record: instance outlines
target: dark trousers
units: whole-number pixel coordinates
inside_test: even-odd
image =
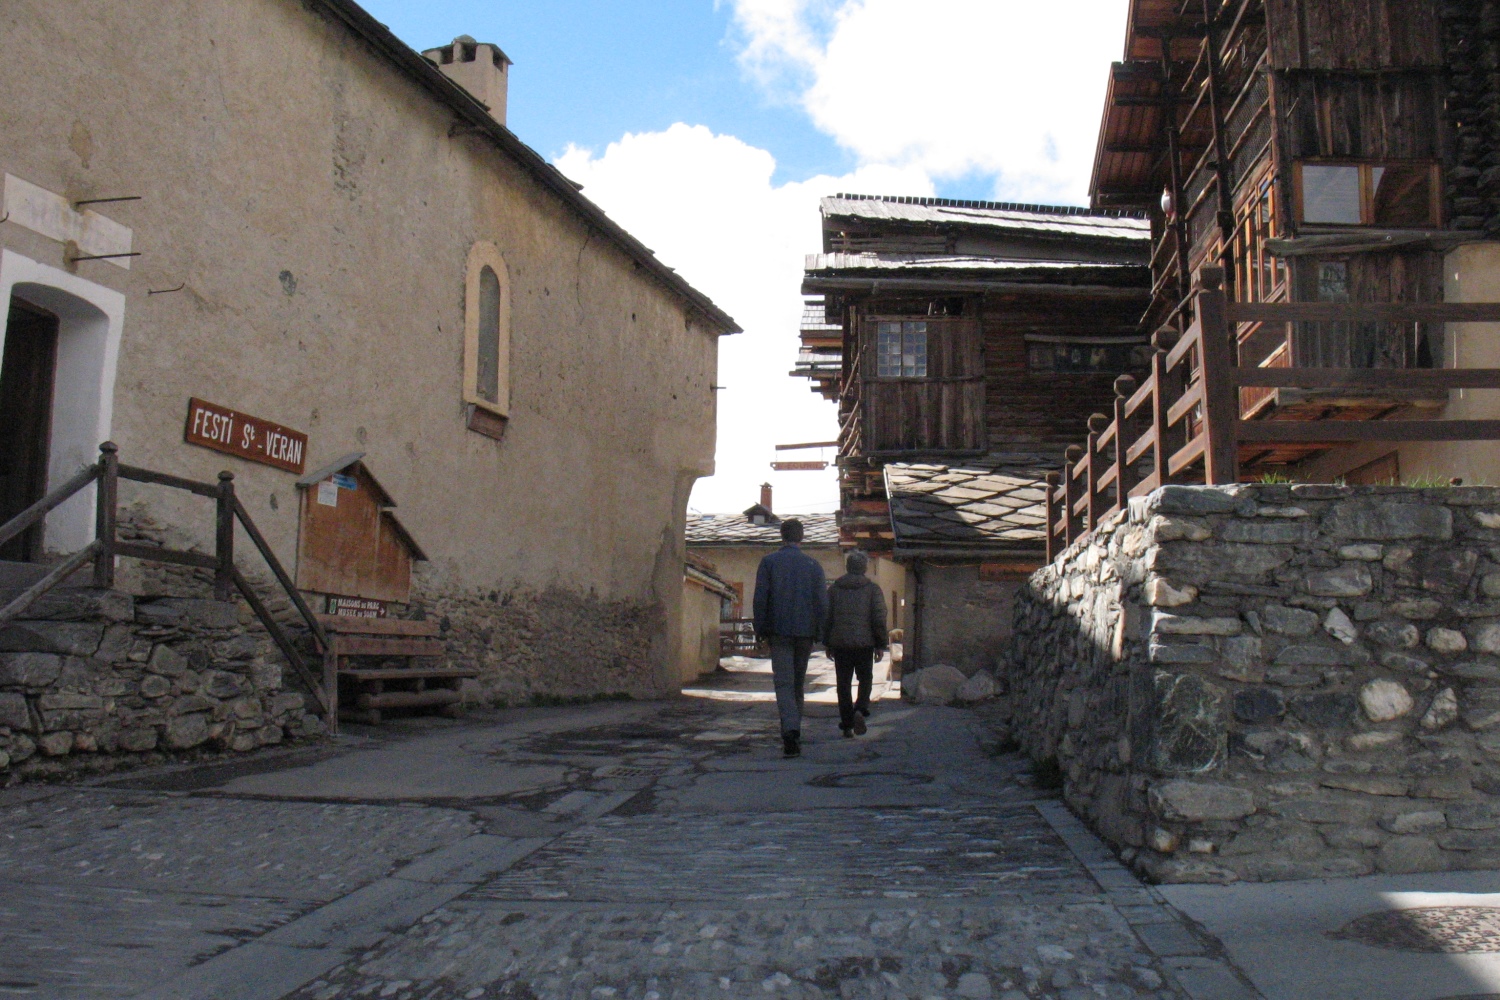
[[[872,684],[874,653],[873,647],[830,648],[835,665],[841,729],[852,727],[856,710],[868,713]],[[853,697],[852,680],[858,678],[858,698]]]
[[[779,712],[782,733],[800,732],[806,673],[813,644],[813,638],[772,636],[769,641],[771,656],[774,688]]]

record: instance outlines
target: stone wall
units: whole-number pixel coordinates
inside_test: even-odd
[[[56,776],[71,771],[108,771],[124,764],[160,761],[165,753],[195,750],[242,751],[323,732],[322,720],[306,711],[305,695],[287,687],[282,658],[246,605],[185,597],[135,598],[122,592],[72,588],[49,593],[20,620],[0,629],[0,778]]]
[[[1246,485],[1226,488],[1169,487],[1137,500],[1035,575],[1017,598],[1010,676],[1016,737],[1034,760],[1057,761],[1067,802],[1144,874],[1165,881],[1267,880],[1335,875],[1500,867],[1500,609],[1500,489]]]

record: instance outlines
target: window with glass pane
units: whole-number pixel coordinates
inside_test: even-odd
[[[1356,165],[1321,165],[1307,164],[1302,167],[1303,223],[1358,224],[1362,223],[1361,200],[1360,167]]]
[[[1391,228],[1423,228],[1438,225],[1435,198],[1436,171],[1433,163],[1300,164],[1302,204],[1301,222],[1317,224],[1370,225]]]
[[[1432,189],[1433,169],[1427,164],[1377,166],[1371,167],[1372,209],[1372,221],[1373,225],[1397,228],[1420,228],[1435,224],[1432,218],[1433,193]]]
[[[877,373],[879,377],[927,377],[927,323],[920,321],[880,321],[877,326]]]
[[[479,273],[479,305],[477,382],[476,390],[483,399],[496,404],[499,400],[499,318],[501,292],[497,274],[487,265]]]

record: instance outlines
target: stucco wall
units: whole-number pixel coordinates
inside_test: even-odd
[[[778,546],[692,545],[692,550],[713,564],[719,577],[731,585],[740,584],[744,596],[742,612],[745,618],[751,618],[757,568],[762,558],[778,550]],[[843,554],[835,545],[801,546],[804,552],[818,561],[830,582],[844,573]]]
[[[920,564],[916,571],[919,607],[914,647],[907,656],[905,666],[908,671],[942,664],[951,665],[969,676],[980,670],[998,670],[1008,648],[1012,631],[1011,620],[1012,602],[1022,580],[981,581],[979,565]]]
[[[683,588],[682,625],[683,629],[683,641],[680,645],[677,680],[679,685],[690,683],[705,674],[713,672],[719,665],[719,643],[721,612],[721,599],[719,595],[691,581],[684,581]]]
[[[101,261],[76,264],[77,277],[124,295],[126,304],[109,433],[129,463],[210,481],[219,469],[235,470],[242,499],[286,564],[294,561],[298,506],[292,475],[183,444],[182,421],[194,394],[309,433],[308,469],[355,450],[398,502],[399,517],[432,558],[419,572],[413,603],[497,603],[509,595],[543,609],[537,595],[560,592],[606,621],[627,611],[646,622],[627,642],[643,644],[647,672],[621,679],[636,691],[671,686],[680,621],[683,513],[693,480],[713,470],[717,336],[686,314],[682,303],[483,139],[447,133],[454,116],[346,31],[295,0],[167,0],[151,5],[13,0],[0,23],[0,42],[9,54],[0,72],[0,169],[73,199],[139,194],[140,200],[98,207],[133,231],[136,257],[128,270]],[[465,256],[480,239],[495,242],[508,263],[512,295],[510,424],[503,443],[465,429],[461,387]],[[211,539],[211,507],[195,498],[126,485],[123,501],[143,499],[154,518],[198,539]],[[65,270],[63,245],[10,223],[0,226],[0,246],[43,265]],[[543,614],[539,627],[563,627]]]

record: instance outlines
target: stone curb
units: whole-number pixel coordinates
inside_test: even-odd
[[[1080,822],[1060,801],[1034,803],[1034,807],[1104,891],[1110,905],[1124,918],[1147,951],[1156,956],[1177,987],[1193,1000],[1265,1000],[1264,996],[1224,955],[1221,943],[1180,914],[1157,890],[1141,882],[1117,860],[1107,846]]]

